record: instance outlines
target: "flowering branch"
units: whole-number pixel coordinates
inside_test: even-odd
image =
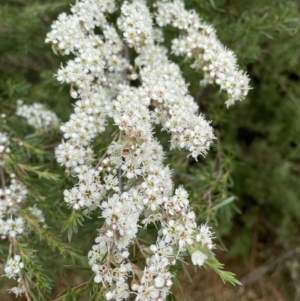
[[[22,285],[24,289],[24,293],[26,297],[27,301],[31,301],[31,300],[28,289],[26,281],[24,278],[25,277],[21,274],[20,276]]]
[[[26,171],[32,171],[44,176],[47,172],[38,171],[38,168],[29,166],[18,161],[16,163],[12,161],[16,153],[11,154],[10,143],[18,143],[18,146],[29,147],[17,138],[11,138],[5,133],[0,131],[0,178],[1,182],[0,197],[0,234],[2,239],[9,241],[9,247],[8,258],[4,266],[4,276],[10,279],[15,279],[19,285],[8,290],[16,295],[16,297],[24,293],[27,301],[33,300],[34,294],[30,287],[30,283],[31,277],[35,277],[39,283],[34,285],[40,289],[39,284],[43,285],[42,291],[49,288],[49,283],[44,282],[46,278],[41,274],[41,269],[32,257],[32,252],[23,241],[29,238],[29,234],[33,223],[41,232],[41,228],[46,228],[44,214],[35,204],[24,209],[28,196],[28,190],[22,183],[22,177],[26,176]],[[30,125],[40,132],[46,132],[52,129],[57,124],[58,120],[55,114],[47,110],[41,105],[37,103],[32,106],[28,106],[22,105],[22,101],[18,101],[17,115],[25,117]],[[18,175],[11,172],[11,166],[15,167]]]
[[[55,150],[57,161],[66,168],[67,173],[78,178],[78,182],[73,188],[64,190],[64,200],[73,211],[82,210],[84,217],[96,211],[104,222],[87,257],[94,275],[94,281],[103,285],[106,300],[126,300],[132,296],[137,300],[165,300],[173,283],[170,267],[189,254],[194,265],[211,267],[224,279],[234,284],[239,282],[229,273],[221,271],[222,265],[214,258],[212,238],[213,234],[207,225],[197,226],[195,213],[189,204],[188,194],[182,186],[175,188],[172,179],[172,171],[164,163],[165,152],[154,134],[154,125],[158,125],[170,134],[170,148],[187,149],[193,158],[206,154],[215,137],[211,126],[202,114],[198,114],[198,107],[189,93],[187,84],[181,74],[180,67],[168,59],[168,50],[161,45],[164,40],[163,33],[154,23],[159,26],[171,25],[182,30],[182,37],[173,41],[172,51],[176,54],[184,54],[195,59],[192,68],[202,68],[205,72],[203,83],[218,83],[229,95],[228,106],[243,98],[249,90],[247,76],[237,68],[235,56],[220,43],[213,28],[203,23],[194,11],[186,11],[182,1],[158,1],[152,13],[143,0],[123,1],[121,5],[115,26],[109,22],[108,14],[118,11],[114,0],[87,0],[77,2],[71,9],[71,15],[61,14],[54,23],[46,39],[56,51],[64,55],[72,53],[74,57],[58,70],[56,75],[58,82],[71,84],[71,96],[76,100],[74,112],[61,128],[65,140]],[[92,148],[93,140],[104,131],[109,117],[119,131],[100,159],[92,159],[99,155]],[[138,241],[141,227],[147,229],[151,223],[159,229],[154,235],[149,250],[145,251]],[[146,259],[136,265],[132,264],[133,255],[130,248],[135,243]],[[95,33],[96,27],[101,29],[102,35]],[[134,66],[131,65],[130,58],[134,58]],[[133,82],[139,78],[139,85]],[[134,283],[129,286],[130,278]]]

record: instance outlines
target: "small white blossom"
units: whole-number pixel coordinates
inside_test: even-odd
[[[197,235],[196,234],[196,238],[197,242],[199,242],[208,249],[211,250],[214,246],[212,242],[213,234],[210,229],[207,225],[201,225],[201,226]]]
[[[194,265],[202,266],[207,258],[209,258],[206,255],[199,251],[195,251],[194,254],[193,252],[191,258]]]
[[[6,224],[6,231],[10,237],[14,237],[18,234],[22,234],[24,230],[24,222],[23,218],[19,217],[15,219],[9,218],[11,219],[7,219]]]
[[[34,205],[34,207],[30,207],[28,208],[31,213],[39,220],[39,222],[43,223],[45,222],[45,218],[43,213],[42,210],[41,210]]]
[[[24,265],[21,261],[21,259],[20,255],[16,255],[12,258],[9,258],[4,268],[5,276],[11,279],[11,278],[15,279],[20,276],[20,272]]]
[[[10,289],[8,289],[9,293],[11,293],[15,294],[15,297],[21,296],[25,291],[23,287],[23,286],[21,287],[14,287]]]

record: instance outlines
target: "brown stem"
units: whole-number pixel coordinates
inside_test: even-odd
[[[119,187],[119,195],[121,195],[122,191],[122,171],[120,167],[119,167],[118,171],[118,175]]]
[[[134,240],[140,251],[143,255],[145,258],[146,255],[143,249],[144,249],[143,245],[140,244],[137,238],[134,239]]]
[[[4,193],[5,187],[5,177],[4,170],[3,166],[0,166],[0,170],[1,182],[1,186]]]
[[[60,144],[57,142],[53,142],[55,143],[48,144],[44,146],[44,149],[52,149],[58,146]]]
[[[288,251],[284,253],[276,259],[269,263],[261,266],[255,269],[247,275],[241,279],[242,284],[245,286],[251,285],[260,279],[266,274],[276,267],[279,264],[283,262],[288,259],[298,256],[299,252],[299,248],[297,248]]]
[[[29,293],[27,284],[25,279],[23,275],[21,273],[20,278],[21,276],[21,282],[23,286],[25,295],[27,300],[27,301],[31,301],[31,299]]]

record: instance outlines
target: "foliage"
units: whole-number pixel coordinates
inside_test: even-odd
[[[300,130],[299,111],[300,106],[299,63],[299,7],[296,1],[267,0],[263,1],[229,0],[193,1],[185,0],[186,7],[197,11],[206,22],[213,24],[221,41],[236,53],[239,64],[250,76],[252,89],[246,99],[228,110],[224,108],[225,94],[220,93],[217,86],[200,87],[199,82],[204,75],[189,68],[190,62],[174,55],[170,57],[181,66],[185,80],[190,83],[189,91],[212,124],[217,138],[208,155],[196,162],[185,153],[174,150],[167,153],[166,163],[175,171],[173,179],[176,184],[184,184],[200,223],[208,222],[217,234],[216,244],[219,249],[227,250],[231,258],[245,258],[260,244],[270,249],[274,259],[297,246],[299,240],[300,190],[298,183],[300,168],[300,152],[298,140]],[[63,189],[72,187],[76,181],[64,175],[64,170],[55,163],[54,149],[62,139],[58,128],[46,133],[36,132],[23,118],[16,116],[17,100],[22,99],[25,104],[42,103],[65,122],[71,113],[74,101],[70,96],[70,86],[58,84],[53,76],[57,71],[62,58],[54,55],[50,46],[43,43],[52,23],[61,12],[69,10],[70,0],[36,1],[8,0],[0,9],[2,24],[0,31],[0,114],[6,114],[5,118],[0,118],[0,131],[7,133],[11,141],[11,152],[6,161],[6,182],[12,172],[28,189],[27,205],[19,212],[29,226],[25,241],[15,243],[26,267],[26,281],[30,283],[36,279],[30,290],[32,300],[48,299],[55,282],[62,277],[71,278],[70,288],[61,294],[61,300],[76,300],[80,293],[89,294],[89,300],[100,300],[103,292],[95,285],[88,267],[86,255],[93,243],[96,229],[102,225],[96,215],[83,221],[81,213],[76,211],[71,212],[63,202]],[[25,208],[36,205],[44,212],[47,227],[43,228],[37,219]],[[289,266],[296,293],[298,278],[297,252]],[[98,149],[105,151],[112,133],[106,133],[95,141]],[[170,40],[179,34],[167,26],[164,30],[166,38],[166,45],[170,47]],[[5,263],[10,246],[0,243],[1,263]],[[157,129],[160,142],[167,148],[169,136]],[[213,256],[210,267],[223,274],[221,266]],[[73,275],[80,275],[82,284],[73,283]],[[178,272],[185,269],[179,265]]]

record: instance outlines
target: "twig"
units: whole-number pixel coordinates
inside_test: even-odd
[[[144,248],[143,247],[139,242],[137,238],[134,239],[134,240],[139,249],[141,253],[145,256],[145,252],[143,250]]]
[[[273,233],[278,234],[278,232],[277,228],[266,219],[264,218],[266,217],[260,216],[259,215],[259,219],[264,226]]]
[[[1,182],[1,186],[4,193],[5,187],[5,177],[4,170],[2,166],[0,166],[0,170]]]
[[[119,167],[118,171],[118,175],[119,187],[119,194],[123,193],[122,192],[122,171],[120,167]]]
[[[31,297],[30,297],[27,283],[24,277],[20,271],[20,277],[22,285],[24,289],[24,291],[27,301],[31,301]],[[11,253],[11,246],[14,251],[15,254],[16,252],[16,245],[17,241],[15,237],[13,238],[11,238],[10,241],[11,242],[10,251]],[[21,258],[24,253],[21,249],[20,252]]]
[[[285,301],[284,297],[281,294],[273,283],[267,283],[268,288],[270,289],[276,298],[277,301]]]
[[[22,274],[22,272],[20,276],[22,284],[24,289],[24,291],[27,301],[31,301],[31,300],[28,289],[26,281],[24,278],[24,276]]]
[[[44,146],[44,149],[52,149],[58,146],[59,144],[59,142],[55,142]]]
[[[279,264],[284,261],[298,254],[299,252],[299,248],[297,248],[286,252],[270,263],[259,267],[255,269],[247,275],[241,279],[242,284],[245,285],[250,285],[257,281],[262,277],[273,269]]]
[[[22,285],[24,289],[24,291],[27,301],[31,301],[30,295],[29,294],[28,287],[26,281],[23,276],[21,272],[20,275],[20,277]],[[1,185],[1,186],[4,192],[5,189],[5,177],[4,170],[3,166],[0,166]],[[15,251],[16,247],[15,248],[16,241],[14,237],[13,239],[11,239],[9,250],[9,255],[13,254],[12,253],[12,249],[14,249]],[[17,207],[19,207],[18,205]]]
[[[88,282],[89,281],[85,282],[72,288],[72,290],[76,291],[77,290],[81,288],[86,286],[88,283]],[[56,301],[60,300],[66,296],[64,295],[61,296],[55,299],[49,301]]]

